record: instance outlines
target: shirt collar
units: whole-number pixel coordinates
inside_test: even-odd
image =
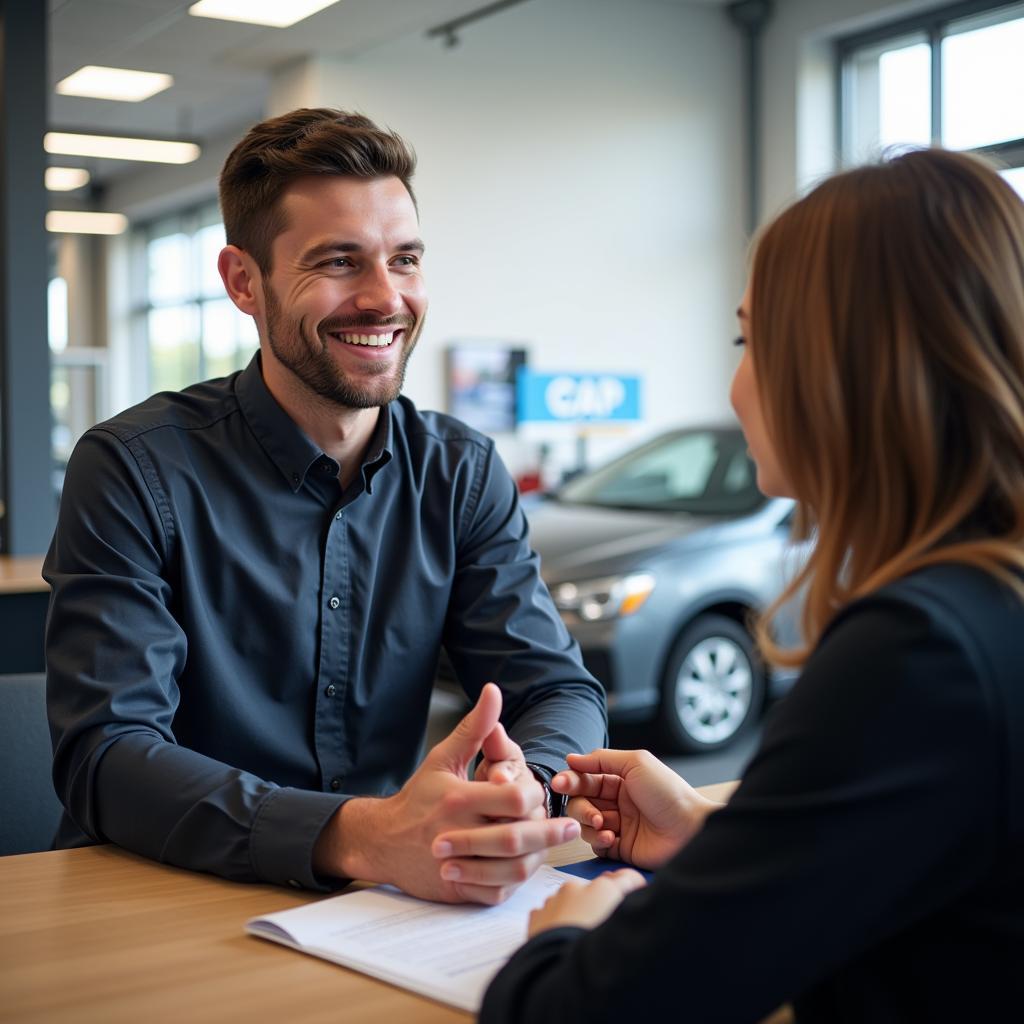
[[[393,452],[393,402],[381,407],[381,412],[367,448],[367,453],[362,466],[362,474],[366,491],[372,494],[372,482],[377,473],[391,460]]]
[[[302,487],[308,472],[329,458],[298,426],[270,393],[262,376],[260,352],[256,352],[248,365],[236,378],[235,389],[241,410],[254,435],[283,476],[294,493]],[[391,404],[382,409],[369,444],[362,468],[363,481],[369,493],[373,476],[391,460],[393,433]]]

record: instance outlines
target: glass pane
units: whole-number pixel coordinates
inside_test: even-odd
[[[1018,167],[1002,171],[1001,174],[1014,188],[1024,200],[1024,167]]]
[[[68,342],[68,297],[67,282],[64,278],[56,277],[49,281],[47,294],[48,316],[48,340],[51,351],[58,353],[64,351]]]
[[[196,239],[197,258],[200,270],[199,290],[203,297],[213,297],[223,294],[223,285],[217,267],[218,254],[225,244],[225,236],[223,224],[217,223],[202,228],[197,232]]]
[[[202,303],[202,332],[205,367],[204,371],[207,377],[224,376],[244,367],[248,362],[254,349],[248,328],[252,326],[252,318],[241,313],[230,300],[225,298]]]
[[[67,367],[53,366],[51,370],[50,397],[52,424],[52,448],[55,461],[61,466],[65,465],[72,449],[70,424],[69,424],[71,392]]]
[[[879,144],[883,147],[896,144],[928,145],[931,139],[931,47],[926,42],[884,52],[879,58],[880,100],[880,119]]]
[[[183,233],[176,233],[153,239],[147,244],[148,290],[149,301],[154,304],[176,302],[188,297],[191,291],[189,237]]]
[[[920,35],[858,51],[847,63],[845,125],[846,157],[849,162],[861,162],[876,158],[884,147],[895,145],[927,145],[931,139],[931,47]]]
[[[733,432],[690,431],[661,437],[606,466],[571,482],[559,494],[565,502],[658,510],[673,510],[719,514],[751,508],[760,501],[754,474],[741,433],[737,430]]]
[[[1012,20],[949,35],[942,42],[943,71],[942,76],[943,97],[942,140],[947,147],[962,149],[983,146],[1024,136],[1024,16]]]
[[[159,308],[148,311],[148,329],[151,377],[150,381],[151,391],[178,390],[199,380],[200,376],[198,323],[194,304]]]
[[[92,365],[57,365],[52,366],[51,373],[50,399],[53,420],[52,435],[53,456],[59,467],[65,466],[72,450],[78,439],[92,426],[102,418],[100,389],[102,369]]]

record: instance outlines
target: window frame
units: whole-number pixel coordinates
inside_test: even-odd
[[[1009,17],[991,22],[1010,21],[1024,15],[1024,4],[1019,0],[961,0],[931,11],[898,19],[836,40],[835,47],[836,93],[836,146],[843,165],[848,163],[851,146],[852,83],[849,68],[852,58],[863,49],[916,35],[924,35],[930,48],[931,80],[930,136],[933,145],[941,145],[941,134],[943,107],[942,68],[942,42],[950,25],[965,19],[1006,10]],[[1024,136],[1018,138],[964,150],[994,159],[1005,169],[1024,167]]]

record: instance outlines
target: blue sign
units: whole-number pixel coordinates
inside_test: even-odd
[[[606,422],[636,420],[640,419],[640,377],[605,374],[544,374],[532,372],[527,367],[519,367],[516,380],[518,422]]]

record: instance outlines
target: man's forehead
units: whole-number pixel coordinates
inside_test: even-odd
[[[416,208],[407,189],[399,178],[392,176],[361,178],[338,175],[319,175],[302,177],[293,182],[284,190],[279,201],[280,206],[293,212],[309,212],[322,215],[331,213],[361,216],[387,214],[394,217],[409,216],[416,220]]]
[[[353,246],[365,247],[374,244],[398,245],[418,239],[418,219],[415,206],[405,186],[395,177],[365,179],[337,176],[299,178],[282,195],[278,207],[283,221],[282,230],[276,240],[289,249],[306,249],[345,242],[350,252]]]

